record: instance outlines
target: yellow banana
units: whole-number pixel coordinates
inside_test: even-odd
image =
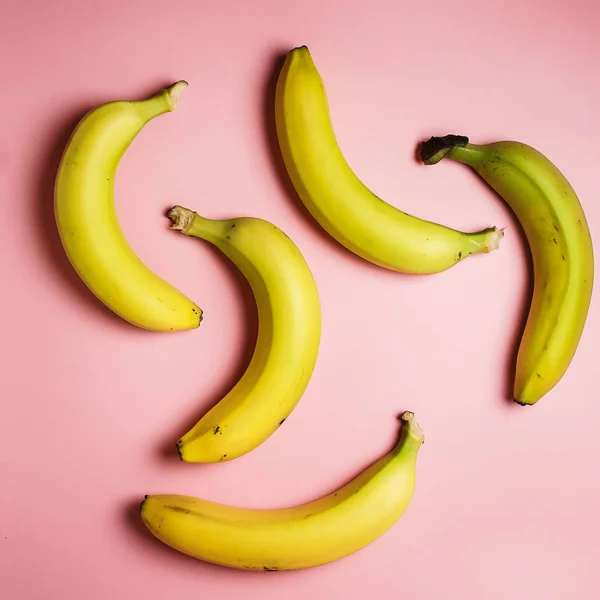
[[[471,144],[465,136],[433,137],[421,145],[420,153],[424,164],[435,164],[445,157],[468,165],[503,198],[515,214],[523,229],[531,251],[534,273],[533,297],[518,353],[514,386],[514,400],[520,404],[533,405],[553,388],[565,374],[574,356],[583,331],[591,299],[594,274],[593,247],[587,222],[580,202],[571,185],[555,165],[537,150],[525,144],[513,141],[500,141],[481,145]]]
[[[321,314],[319,297],[311,271],[297,247],[278,227],[262,219],[247,217],[219,220],[208,219],[177,205],[168,214],[175,228],[190,236],[204,239],[218,248],[238,267],[251,286],[258,307],[258,336],[253,356],[246,371],[237,384],[178,441],[177,445],[181,460],[189,462],[217,462],[231,460],[254,449],[273,434],[293,410],[307,387],[317,360],[321,331]]]
[[[272,571],[308,568],[328,563],[356,552],[374,541],[394,525],[409,506],[415,488],[417,455],[424,439],[423,433],[409,411],[401,415],[404,424],[399,442],[394,449],[338,490],[313,502],[286,509],[244,509],[189,496],[171,494],[146,496],[140,507],[141,518],[152,534],[165,544],[185,554],[205,561],[239,569]]]
[[[142,101],[115,101],[106,103],[88,112],[77,125],[62,156],[55,184],[55,215],[62,244],[72,266],[95,296],[120,317],[140,328],[158,331],[176,331],[197,328],[202,318],[202,310],[184,295],[149,269],[133,251],[124,236],[118,222],[114,205],[114,178],[120,160],[141,129],[151,120],[164,113],[172,111],[186,82],[179,81],[155,95]]]
[[[306,46],[302,46],[289,51],[277,81],[275,99],[275,116],[278,139],[286,168],[299,197],[319,224],[342,245],[364,259],[387,269],[412,274],[430,274],[444,271],[472,254],[487,253],[497,248],[503,235],[495,226],[475,233],[465,233],[409,215],[382,200],[367,188],[348,165],[337,142],[331,123],[328,102],[322,79]]]

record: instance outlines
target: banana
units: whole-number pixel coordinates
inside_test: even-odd
[[[346,248],[371,263],[395,271],[413,274],[432,274],[446,270],[471,255],[489,252],[498,248],[503,232],[494,227],[473,233],[466,233],[412,216],[383,201],[364,185],[347,163],[337,142],[330,118],[328,102],[322,79],[306,45],[292,49],[288,54],[277,81],[275,96],[275,122],[281,153],[291,181],[304,205],[324,230]]]
[[[197,328],[202,320],[202,310],[184,295],[149,269],[134,252],[126,240],[118,223],[114,203],[114,178],[120,160],[137,135],[149,121],[162,114],[173,110],[187,82],[179,81],[155,95],[140,101],[115,101],[106,103],[88,112],[77,125],[63,153],[56,178],[54,204],[56,221],[62,244],[71,264],[83,281],[96,297],[121,318],[138,327],[156,331],[176,331]]]
[[[534,279],[533,295],[526,324],[518,351],[514,387],[514,399],[518,404],[533,405],[557,385],[567,370],[576,352],[585,324],[591,299],[594,274],[593,248],[589,229],[580,201],[567,179],[551,161],[537,150],[525,144],[513,141],[500,141],[479,145],[469,143],[468,137],[449,135],[442,137],[433,137],[421,145],[420,156],[425,164],[435,164],[445,157],[470,166],[485,182],[501,196],[514,213],[523,228],[532,256]]]
[[[297,247],[278,227],[262,219],[250,217],[216,220],[204,218],[184,207],[176,206],[167,213],[173,223],[172,228],[191,236],[203,239],[214,245],[238,267],[252,289],[258,307],[258,332],[256,346],[248,368],[237,384],[178,441],[177,448],[182,460],[188,462],[219,462],[234,459],[257,447],[275,432],[292,411],[305,391],[316,363],[321,336],[321,314],[319,296],[311,271]]]
[[[283,509],[249,509],[226,505],[190,496],[171,494],[146,496],[140,507],[141,518],[152,534],[162,542],[178,551],[201,560],[237,569],[272,571],[309,568],[331,562],[356,552],[371,543],[392,527],[401,517],[409,505],[415,488],[417,455],[424,440],[423,432],[409,411],[401,415],[403,423],[400,439],[395,448],[338,490],[310,503]]]

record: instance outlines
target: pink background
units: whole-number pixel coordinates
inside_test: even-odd
[[[426,2],[287,0],[197,2],[189,1],[4,2],[0,19],[1,93],[0,165],[2,294],[0,464],[0,597],[4,600],[107,600],[179,597],[233,599],[380,598],[493,600],[599,598],[600,409],[594,346],[600,332],[599,307],[596,295],[575,360],[559,386],[533,409],[508,403],[508,370],[520,332],[529,281],[524,243],[508,210],[467,168],[447,162],[427,169],[414,161],[415,144],[428,135],[466,134],[476,143],[509,137],[535,145],[559,165],[582,199],[597,246],[600,239],[598,184],[600,8],[591,1]],[[295,240],[314,272],[322,300],[323,334],[318,364],[306,394],[283,428],[254,452],[221,466],[179,464],[173,443],[240,375],[252,349],[255,310],[246,284],[229,264],[208,246],[169,231],[163,210],[177,201],[214,218],[252,214],[273,220]],[[135,509],[145,493],[178,492],[246,506],[287,506],[328,492],[388,450],[397,434],[396,413],[413,409],[426,432],[414,500],[402,520],[373,545],[344,560],[310,571],[282,573],[235,572],[189,559],[163,546],[141,527]],[[326,82],[338,139],[353,168],[374,191],[403,210],[464,229],[507,225],[501,251],[469,260],[441,275],[423,278],[401,276],[363,263],[330,241],[300,209],[282,172],[273,137],[273,67],[278,54],[307,43]],[[122,161],[116,184],[117,212],[129,241],[145,262],[198,302],[206,314],[200,331],[169,335],[150,334],[127,325],[99,305],[72,272],[59,245],[52,214],[52,187],[57,161],[68,134],[84,110],[109,99],[141,97],[181,77],[191,83],[175,112],[156,119],[141,133]]]

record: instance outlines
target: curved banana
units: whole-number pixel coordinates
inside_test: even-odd
[[[286,509],[246,509],[220,504],[195,497],[179,495],[147,495],[140,507],[141,518],[153,535],[169,546],[183,553],[205,561],[239,569],[272,571],[308,568],[334,561],[360,550],[378,538],[395,524],[409,506],[415,488],[417,455],[424,439],[423,433],[409,411],[402,414],[404,426],[397,446],[340,489],[310,503]]]
[[[249,452],[270,437],[290,414],[306,389],[316,363],[321,336],[321,314],[319,297],[311,271],[297,247],[278,227],[262,219],[245,217],[223,220],[209,220],[179,205],[167,213],[175,228],[190,236],[204,239],[219,248],[240,270],[251,286],[258,307],[258,336],[253,356],[245,373],[229,393],[200,419],[197,424],[177,442],[180,459],[189,462],[217,462],[230,460]]]
[[[533,405],[553,388],[561,379],[572,361],[581,337],[591,301],[594,273],[593,247],[588,226],[580,201],[566,178],[551,161],[535,149],[525,144],[513,141],[501,141],[482,145],[470,144],[467,137],[450,135],[439,138],[433,137],[421,146],[420,153],[424,164],[435,164],[444,157],[469,165],[503,198],[515,214],[523,229],[531,251],[534,273],[533,297],[518,353],[514,386],[514,400],[520,404]]]
[[[149,269],[133,251],[124,236],[118,222],[114,205],[114,178],[120,160],[141,129],[151,120],[164,113],[172,111],[186,82],[180,81],[151,97],[141,101],[115,101],[106,103],[88,112],[77,125],[61,158],[55,185],[55,216],[62,244],[72,266],[95,296],[114,312],[130,323],[141,328],[158,331],[176,331],[197,328],[202,318],[202,310],[180,292]]]
[[[465,233],[406,214],[380,199],[365,186],[348,165],[336,140],[330,117],[327,97],[321,77],[306,46],[302,46],[289,51],[276,85],[275,109],[276,127],[281,151],[289,176],[301,200],[319,224],[342,245],[364,259],[387,269],[412,274],[430,274],[444,271],[472,254],[487,253],[497,248],[504,233],[493,227],[474,233]]]

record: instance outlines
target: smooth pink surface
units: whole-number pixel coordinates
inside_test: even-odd
[[[600,246],[597,149],[600,134],[598,65],[600,9],[593,2],[446,2],[338,1],[168,2],[134,1],[9,3],[0,18],[1,93],[0,163],[3,375],[0,381],[0,597],[4,600],[96,600],[187,598],[251,599],[376,598],[497,600],[599,598],[600,412],[596,350],[600,324],[596,294],[576,358],[560,385],[533,409],[508,402],[508,370],[520,332],[529,280],[524,242],[508,209],[465,167],[447,162],[427,169],[414,160],[415,145],[428,135],[466,134],[475,142],[506,138],[532,143],[558,164],[581,197],[596,245]],[[209,466],[180,464],[173,449],[176,438],[235,382],[249,357],[255,332],[253,301],[236,270],[205,244],[169,231],[163,211],[177,201],[212,217],[254,215],[273,220],[295,240],[313,270],[322,300],[323,334],[318,364],[305,396],[284,426],[258,450],[229,463]],[[414,500],[402,520],[374,544],[351,557],[314,570],[285,573],[235,572],[195,561],[170,550],[146,533],[137,517],[136,507],[145,493],[178,492],[246,506],[286,506],[330,491],[389,449],[397,434],[396,413],[412,409],[426,432]],[[353,168],[376,193],[408,212],[465,229],[507,225],[501,251],[468,260],[442,275],[422,278],[397,275],[363,263],[329,240],[298,206],[281,169],[273,136],[272,83],[276,56],[301,43],[308,45],[325,80],[338,139]],[[206,313],[200,330],[182,334],[150,334],[127,325],[100,306],[73,273],[59,245],[52,214],[52,180],[66,137],[85,109],[111,99],[141,97],[181,77],[191,83],[175,112],[156,119],[140,134],[122,161],[116,184],[118,214],[128,239],[146,263],[196,300]]]

